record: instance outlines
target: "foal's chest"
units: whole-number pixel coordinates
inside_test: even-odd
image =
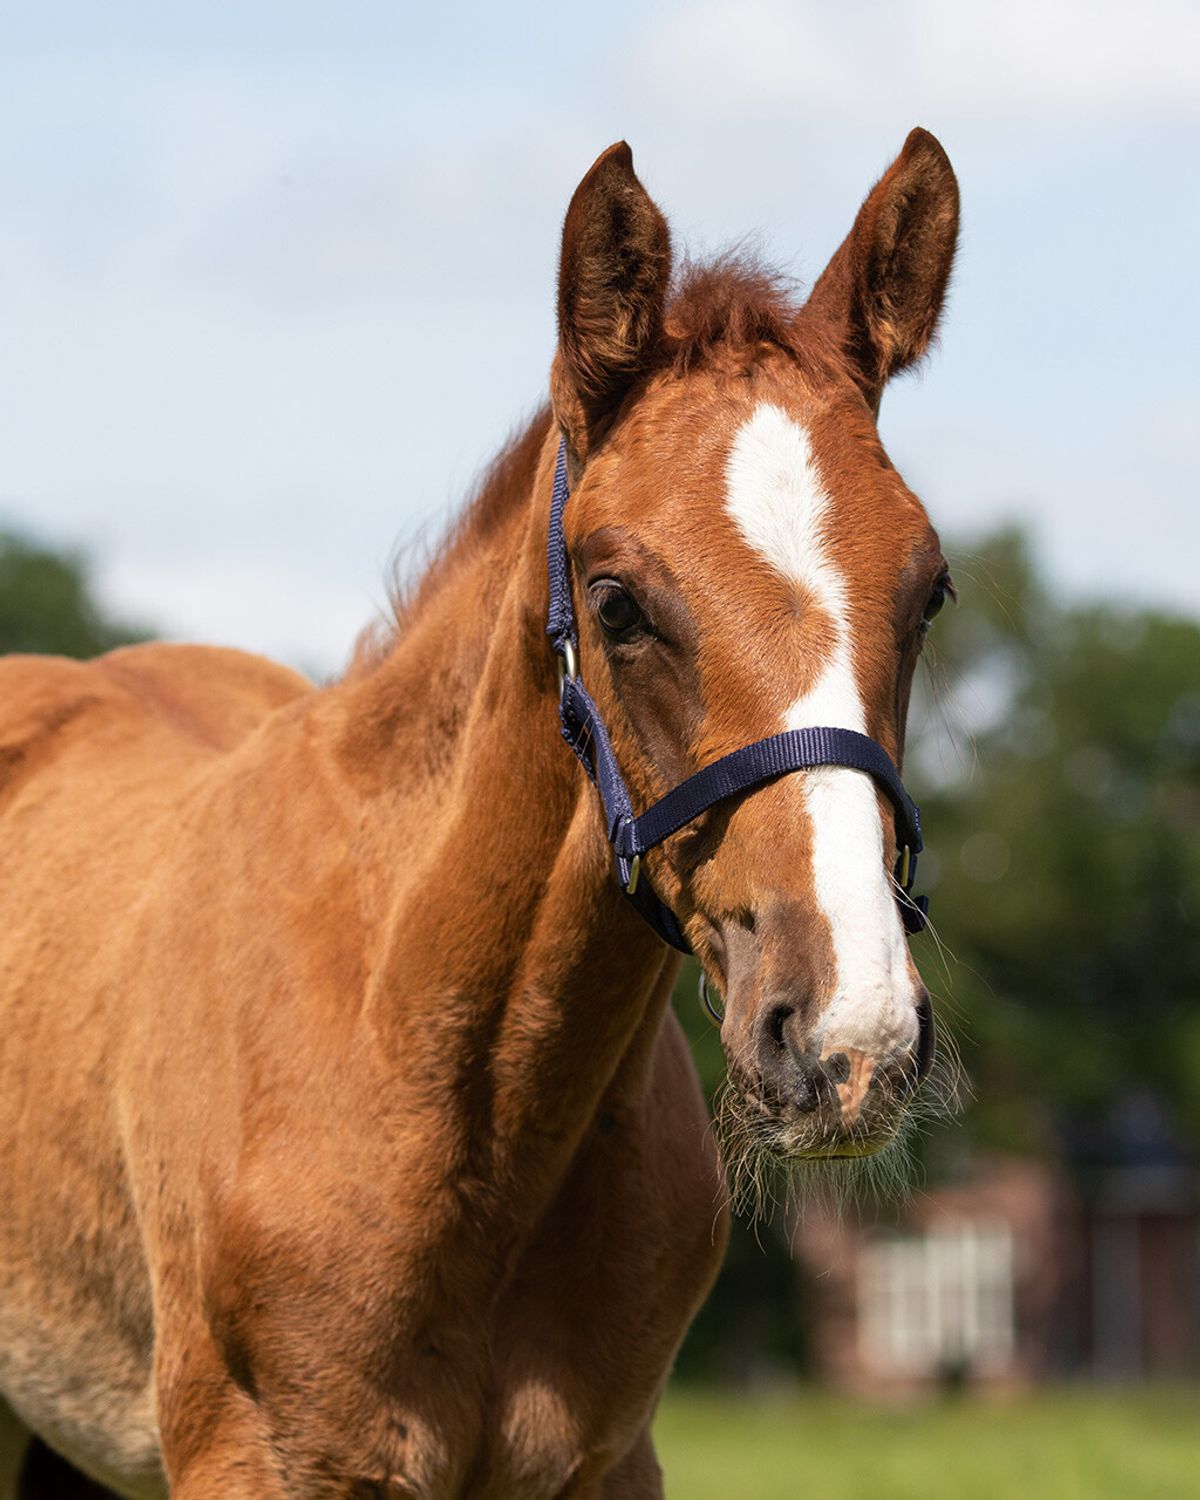
[[[725,1239],[718,1174],[707,1136],[707,1120],[682,1041],[669,1017],[637,1098],[610,1096],[573,1156],[570,1168],[511,1259],[447,1188],[413,1196],[411,1172],[403,1174],[409,1197],[392,1199],[383,1185],[396,1180],[383,1161],[338,1157],[333,1178],[325,1161],[243,1174],[236,1196],[222,1205],[221,1253],[211,1262],[205,1313],[224,1367],[255,1402],[266,1443],[288,1473],[324,1475],[321,1497],[402,1497],[406,1500],[596,1500],[607,1494],[650,1500],[659,1493],[647,1435],[656,1400],[679,1341],[714,1277]],[[651,1482],[632,1488],[604,1487],[605,1474],[620,1473],[635,1449]],[[280,1200],[278,1183],[304,1181],[312,1213],[296,1213],[296,1194]]]

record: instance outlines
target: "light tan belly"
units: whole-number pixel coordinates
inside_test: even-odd
[[[85,1307],[69,1323],[61,1319],[51,1323],[28,1306],[7,1305],[0,1299],[0,1389],[18,1419],[79,1468],[130,1500],[165,1500],[167,1491],[160,1463],[149,1352],[139,1360],[122,1337]]]

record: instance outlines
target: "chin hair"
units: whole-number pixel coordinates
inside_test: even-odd
[[[713,1126],[725,1171],[731,1210],[756,1222],[770,1222],[777,1210],[800,1215],[810,1210],[839,1215],[864,1205],[880,1206],[906,1201],[920,1181],[920,1165],[913,1147],[923,1125],[948,1120],[960,1110],[965,1083],[956,1055],[939,1055],[930,1074],[899,1116],[890,1138],[881,1141],[860,1127],[838,1141],[838,1149],[853,1155],[833,1155],[828,1137],[804,1115],[791,1120],[772,1116],[727,1079],[714,1101]]]

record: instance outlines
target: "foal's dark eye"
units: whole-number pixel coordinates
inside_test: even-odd
[[[942,609],[948,597],[954,598],[954,587],[949,575],[943,575],[937,582],[931,595],[924,609],[922,617],[922,628],[926,630]]]
[[[631,595],[615,583],[605,583],[596,586],[597,604],[597,613],[602,626],[608,635],[619,638],[628,635],[644,621],[641,610]]]

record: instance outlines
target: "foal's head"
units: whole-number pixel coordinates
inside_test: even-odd
[[[728,262],[672,282],[668,225],[635,176],[625,144],[606,151],[577,189],[565,222],[559,290],[560,343],[553,374],[554,412],[567,440],[573,490],[565,527],[576,582],[582,672],[606,719],[636,807],[644,807],[699,767],[745,744],[794,726],[842,726],[874,737],[899,762],[911,680],[928,625],[951,587],[936,532],[882,449],[874,423],[884,383],[923,355],[935,330],[954,251],[958,212],[956,181],[942,149],[928,133],[914,130],[802,308],[792,307],[769,277]],[[893,811],[864,773],[828,767],[789,775],[711,811],[647,857],[646,873],[678,918],[727,1011],[721,1033],[741,1120],[781,1156],[843,1156],[871,1153],[892,1139],[934,1052],[928,996],[909,953],[895,899]]]

